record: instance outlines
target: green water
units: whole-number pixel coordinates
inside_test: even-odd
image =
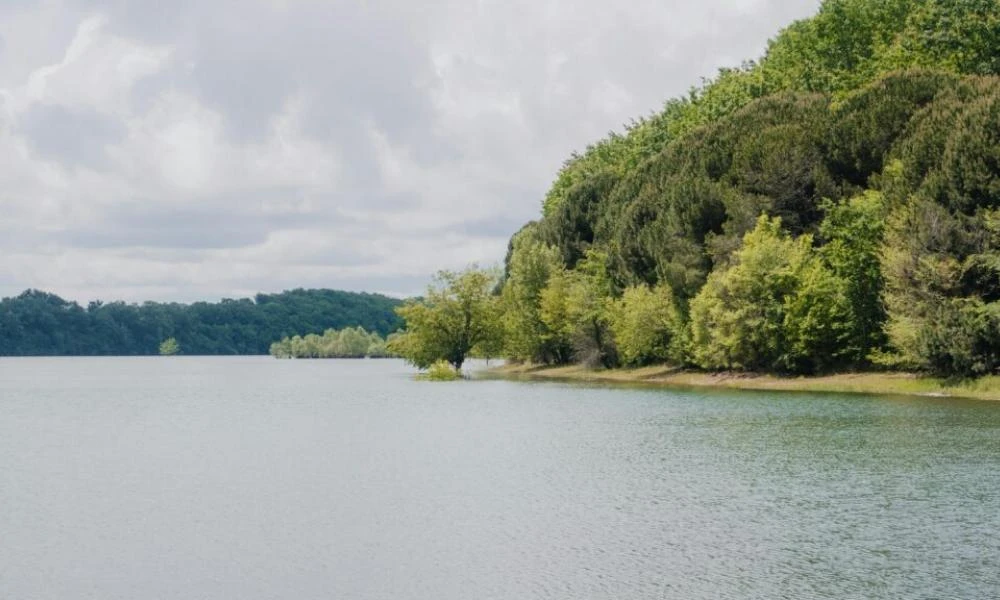
[[[1000,598],[1000,403],[915,398],[722,392],[687,392],[502,381],[420,383],[397,361],[278,361],[267,358],[119,358],[115,359],[0,359],[0,597],[16,599],[300,599],[675,598],[689,600],[760,598]]]

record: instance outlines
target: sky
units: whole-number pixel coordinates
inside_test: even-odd
[[[180,301],[209,300],[296,288],[331,288],[406,296],[421,292],[436,270],[501,263],[510,235],[538,214],[544,195],[565,158],[634,118],[649,114],[723,67],[758,57],[779,28],[815,12],[820,0],[446,0],[3,0],[0,4],[0,297],[35,287],[73,300]]]

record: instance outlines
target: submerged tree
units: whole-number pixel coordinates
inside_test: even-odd
[[[180,351],[180,346],[177,340],[171,337],[163,341],[159,346],[159,354],[165,356],[177,355]]]
[[[368,332],[362,327],[348,328],[342,330],[328,329],[320,336],[313,334],[302,336],[287,337],[270,345],[270,354],[277,358],[363,358],[368,357],[379,358],[388,356],[385,339],[375,332]]]
[[[389,350],[422,370],[443,359],[459,371],[467,357],[478,350],[493,351],[501,334],[498,298],[492,294],[498,279],[497,273],[472,267],[462,272],[441,271],[422,300],[409,302],[396,310],[406,323],[406,332],[389,340]]]

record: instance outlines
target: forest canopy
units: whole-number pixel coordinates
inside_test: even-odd
[[[994,373],[1000,368],[1000,77],[1000,4],[993,0],[826,0],[814,17],[791,24],[771,40],[763,58],[717,74],[716,78],[568,158],[544,199],[541,219],[525,226],[511,240],[499,294],[504,353],[511,360],[546,364],[639,365],[660,362],[705,369],[811,373],[863,368],[906,368],[960,376]]]
[[[297,289],[276,294],[258,294],[252,299],[226,299],[216,303],[198,302],[190,304],[148,302],[141,304],[91,302],[86,307],[34,289],[0,301],[0,356],[119,355],[156,355],[165,339],[174,339],[183,353],[189,355],[267,354],[272,342],[293,335],[319,334],[326,330],[360,326],[383,337],[396,330],[402,323],[393,310],[401,301],[381,295],[328,290]]]

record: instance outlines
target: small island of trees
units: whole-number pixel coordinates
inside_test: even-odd
[[[159,346],[159,354],[162,356],[171,356],[179,354],[181,349],[177,340],[171,337],[163,341]]]
[[[382,358],[390,356],[385,339],[375,332],[369,332],[361,327],[349,327],[340,330],[328,329],[322,335],[312,334],[300,336],[287,337],[270,345],[270,354],[277,358],[319,359],[344,358]]]

